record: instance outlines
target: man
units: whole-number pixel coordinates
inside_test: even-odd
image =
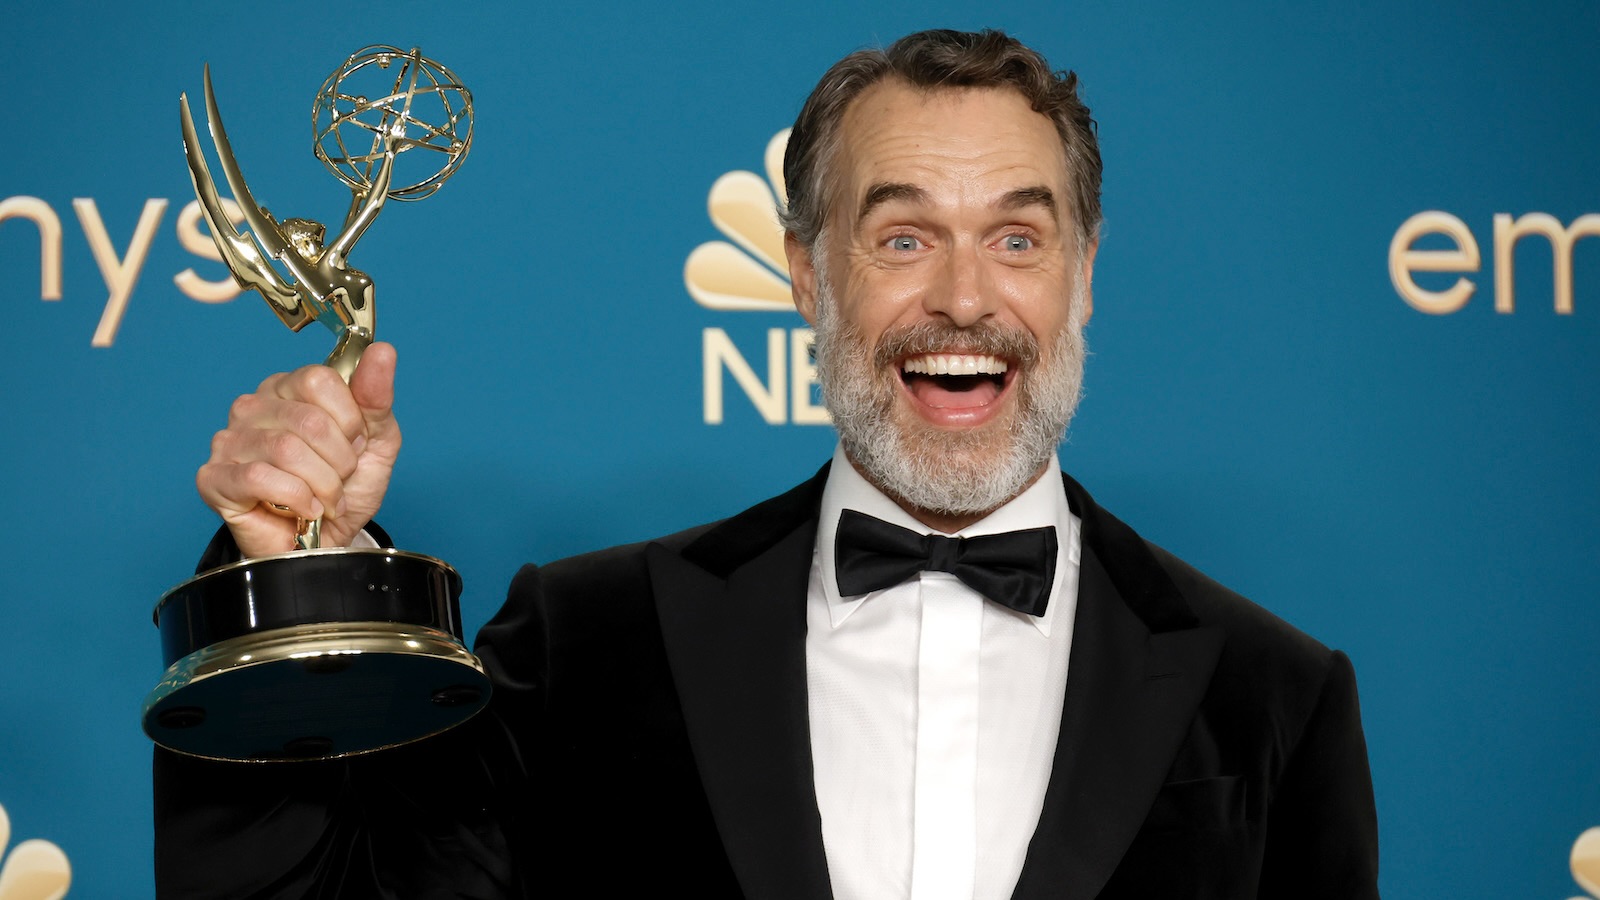
[[[1349,662],[1141,539],[1060,474],[1054,454],[1079,392],[1099,217],[1099,149],[1072,75],[1057,77],[1037,54],[999,33],[924,32],[835,64],[804,105],[787,152],[787,246],[797,308],[817,329],[818,373],[842,440],[832,464],[810,482],[723,522],[522,572],[477,645],[497,684],[491,711],[453,733],[354,761],[255,767],[196,762],[157,751],[158,880],[171,896],[630,896],[675,888],[695,896],[890,898],[1376,897],[1376,823]],[[261,508],[269,502],[325,519],[324,540],[355,540],[380,503],[400,439],[390,408],[393,350],[375,344],[349,388],[319,366],[272,378],[236,404],[198,483],[229,528],[202,565],[287,549],[293,524]]]

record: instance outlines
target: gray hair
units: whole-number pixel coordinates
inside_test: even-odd
[[[786,150],[783,170],[788,192],[787,209],[780,215],[783,226],[808,250],[815,248],[827,216],[833,164],[841,139],[839,126],[850,103],[871,86],[892,76],[920,89],[1009,87],[1018,91],[1035,111],[1051,119],[1063,143],[1068,167],[1072,210],[1080,251],[1097,238],[1101,222],[1100,190],[1102,169],[1094,119],[1079,97],[1077,76],[1069,71],[1055,72],[1040,54],[1000,31],[963,32],[931,29],[902,37],[885,50],[861,50],[846,56],[828,70],[807,99],[795,123]]]

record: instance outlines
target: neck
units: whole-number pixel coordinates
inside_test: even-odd
[[[846,453],[846,457],[854,469],[866,480],[920,523],[944,534],[952,534],[983,519],[1030,488],[1049,468],[1048,460],[1042,463],[1037,471],[1017,492],[992,508],[972,513],[956,513],[925,509],[911,504],[888,489],[859,465]]]

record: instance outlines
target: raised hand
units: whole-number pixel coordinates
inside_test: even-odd
[[[228,426],[213,437],[210,459],[198,469],[197,486],[203,500],[221,515],[246,558],[287,552],[295,548],[296,519],[322,518],[322,546],[347,546],[377,511],[383,499],[401,443],[400,429],[392,411],[396,355],[393,346],[379,341],[366,349],[348,387],[334,370],[322,364],[268,377],[254,393],[239,397],[230,408]]]

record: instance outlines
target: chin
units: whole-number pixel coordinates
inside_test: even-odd
[[[1075,411],[1081,388],[1084,357],[1082,285],[1074,293],[1071,317],[1049,347],[1039,348],[1033,336],[1016,328],[996,327],[958,329],[933,323],[887,333],[870,344],[852,324],[836,316],[830,293],[819,279],[816,330],[817,375],[845,453],[869,481],[907,507],[954,516],[981,516],[999,508],[1031,485],[1058,446]],[[953,364],[928,371],[928,355],[971,355],[958,373]],[[978,410],[969,417],[938,412],[939,407]],[[986,393],[995,407],[990,411],[974,391]]]
[[[894,498],[914,508],[946,515],[977,515],[990,512],[1021,493],[1033,482],[1055,448],[1053,443],[1042,453],[1018,440],[1014,416],[1002,415],[975,426],[960,428],[929,424],[913,411],[901,408],[896,415],[876,420],[879,427],[864,429],[840,428],[841,441],[848,456],[876,486]]]

